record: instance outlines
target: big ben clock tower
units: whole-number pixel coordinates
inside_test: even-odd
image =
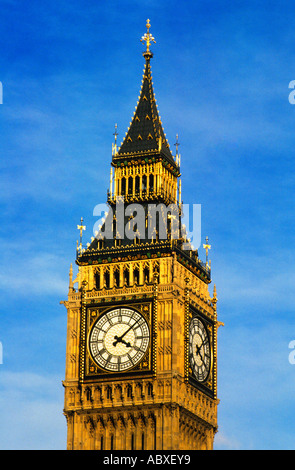
[[[76,262],[79,272],[74,280],[71,266],[68,299],[63,302],[67,310],[67,333],[64,413],[67,421],[67,448],[71,450],[183,450],[212,449],[217,426],[217,333],[218,325],[216,307],[217,299],[215,285],[212,297],[207,289],[211,279],[210,266],[199,259],[197,250],[193,250],[182,229],[176,232],[177,223],[181,227],[182,209],[179,155],[173,156],[161,123],[154,95],[150,63],[153,56],[150,47],[153,40],[148,19],[147,31],[141,40],[146,43],[144,70],[140,94],[132,121],[120,147],[113,146],[110,187],[107,196],[109,211],[102,226],[87,247],[78,244]],[[80,232],[85,227],[81,219]]]

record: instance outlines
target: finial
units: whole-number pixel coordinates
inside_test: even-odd
[[[176,143],[174,144],[176,147],[176,155],[178,155],[178,148],[180,144],[178,141],[178,137],[179,137],[177,133],[176,135]]]
[[[83,230],[86,230],[86,226],[83,225],[83,217],[81,217],[80,225],[77,225],[77,229],[80,230],[80,247],[82,247],[82,236]]]
[[[115,145],[117,141],[118,132],[117,134],[117,124],[115,124],[115,133],[113,134],[115,137]]]
[[[112,144],[112,156],[116,155],[117,153],[117,135],[118,137],[117,128],[117,124],[115,124],[115,132],[113,134],[115,137],[115,144]]]
[[[211,245],[209,245],[209,240],[207,235],[206,239],[206,243],[204,245],[203,243],[203,247],[206,251],[206,267],[208,267],[208,250],[211,249]]]
[[[150,33],[149,30],[151,26],[150,24],[150,20],[148,18],[147,20],[146,26],[147,28],[147,33],[144,34],[141,39],[141,42],[146,42],[147,49],[146,50],[143,54],[143,56],[147,59],[148,59],[154,56],[150,50],[150,46],[151,42],[157,43],[156,42],[154,38]]]
[[[70,266],[69,277],[69,291],[73,291],[74,290],[73,287],[73,273],[72,262]]]
[[[180,156],[178,152],[178,148],[180,144],[178,140],[178,136],[179,137],[177,133],[176,136],[176,143],[174,144],[176,147],[176,163],[179,167],[180,165]]]

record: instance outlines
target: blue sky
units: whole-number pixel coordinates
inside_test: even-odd
[[[217,286],[219,320],[226,324],[219,329],[218,364],[219,429],[215,443],[215,449],[293,449],[295,445],[294,416],[295,366],[289,363],[289,342],[295,339],[294,292],[294,182],[295,107],[288,102],[289,82],[295,79],[294,56],[295,20],[291,1],[238,1],[96,0],[67,2],[0,0],[0,80],[3,85],[3,102],[0,106],[0,148],[1,260],[0,281],[1,303],[0,340],[3,347],[3,362],[0,366],[0,449],[64,449],[66,444],[66,423],[62,413],[66,326],[66,310],[58,303],[67,296],[69,265],[74,262],[78,222],[83,215],[87,228],[84,239],[92,237],[93,207],[106,201],[114,127],[118,122],[119,142],[123,139],[135,107],[140,88],[144,62],[140,40],[148,17],[157,44],[153,45],[152,73],[157,102],[166,134],[172,148],[178,132],[181,145],[183,202],[202,204],[202,238],[208,235],[211,243],[212,277]],[[199,256],[206,258],[201,247]]]

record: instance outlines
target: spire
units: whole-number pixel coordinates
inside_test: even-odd
[[[150,25],[149,20],[147,20],[147,31],[141,39],[142,42],[146,42],[146,50],[143,54],[146,60],[143,73],[142,84],[136,108],[128,130],[122,143],[116,155],[113,155],[113,160],[118,160],[124,157],[131,157],[142,156],[147,157],[160,153],[168,158],[170,162],[175,164],[166,136],[164,132],[161,120],[156,103],[153,87],[150,60],[153,56],[150,47],[151,42],[155,42],[155,40],[149,31]]]

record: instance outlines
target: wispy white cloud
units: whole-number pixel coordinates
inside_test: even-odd
[[[240,450],[241,448],[241,444],[234,438],[229,438],[222,432],[217,432],[217,433],[214,440],[214,449],[231,450]]]
[[[294,255],[291,247],[284,247],[273,249],[272,240],[268,244],[265,240],[265,244],[260,251],[238,243],[231,250],[230,246],[225,248],[223,255],[220,247],[215,248],[216,252],[214,255],[212,264],[213,280],[216,283],[221,305],[232,305],[235,313],[240,309],[250,308],[253,310],[261,309],[261,315],[270,315],[278,311],[285,312],[290,312],[293,308],[295,300],[295,294],[293,286],[295,282],[294,261]]]
[[[18,243],[5,243],[5,254],[2,261],[2,269],[0,273],[0,290],[13,294],[31,296],[29,295],[66,294],[68,287],[67,279],[63,278],[63,269],[65,266],[65,261],[61,256],[51,252],[40,252],[40,250],[35,252],[33,248],[25,250],[25,241],[23,247]]]

